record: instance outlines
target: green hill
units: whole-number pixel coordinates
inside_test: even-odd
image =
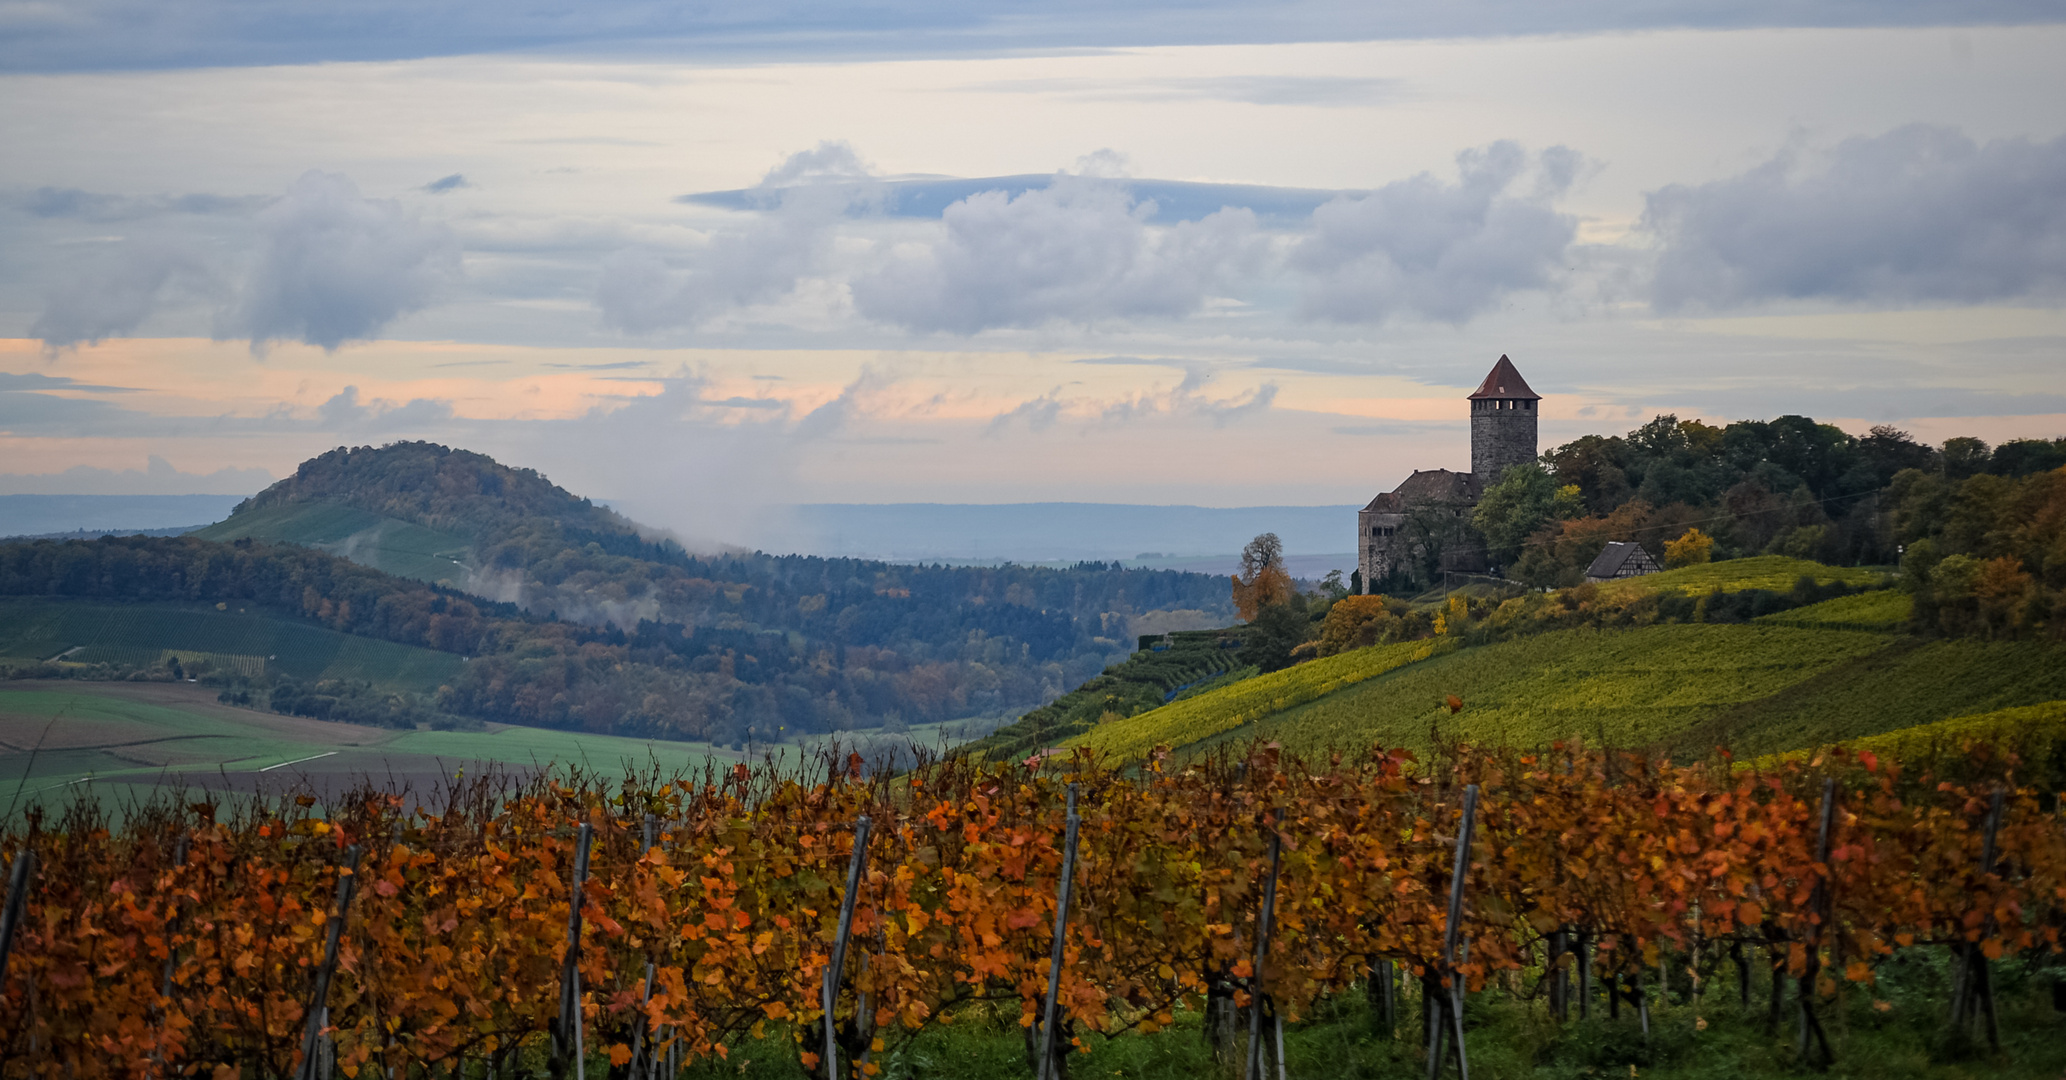
[[[1136,622],[1171,610],[1231,615],[1226,578],[1095,563],[1070,568],[909,566],[870,561],[738,552],[696,554],[529,471],[464,450],[413,442],[334,450],[305,462],[290,476],[241,504],[229,518],[195,535],[210,541],[291,543],[318,549],[394,575],[452,587],[517,607],[537,618],[573,624],[665,675],[670,688],[597,686],[579,694],[538,664],[513,659],[511,673],[463,690],[471,707],[495,719],[545,710],[573,714],[589,729],[686,733],[739,744],[856,729],[986,721],[1036,709],[1127,658]],[[660,715],[641,707],[655,693],[688,709]]]

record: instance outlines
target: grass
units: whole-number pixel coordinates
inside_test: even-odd
[[[1732,592],[1756,589],[1782,593],[1791,590],[1803,575],[1823,585],[1838,581],[1855,588],[1880,585],[1886,578],[1885,571],[1873,568],[1839,567],[1784,556],[1768,555],[1714,562],[1599,584],[1601,597],[1617,599],[1664,592],[1701,593],[1717,590]]]
[[[323,502],[298,502],[244,512],[189,534],[202,539],[225,542],[246,537],[315,547],[396,576],[432,582],[463,580],[463,564],[470,545],[465,538],[338,504]]]
[[[1127,718],[1109,721],[1069,741],[1124,760],[1143,758],[1158,745],[1181,746],[1197,742],[1339,691],[1430,656],[1451,646],[1448,641],[1405,642],[1356,650],[1240,681]]]
[[[1425,747],[1435,739],[1528,745],[1574,736],[1611,745],[1645,745],[1681,732],[1743,703],[1760,700],[1851,658],[1885,647],[1885,639],[1874,634],[1748,625],[1673,624],[1629,630],[1569,629],[1456,652],[1273,715],[1232,737],[1273,739],[1302,752],[1383,745]],[[1462,712],[1452,715],[1443,701],[1452,694],[1462,700]]]
[[[38,598],[0,598],[0,659],[47,660],[62,654],[68,662],[159,666],[169,657],[211,657],[218,665],[254,674],[256,669],[306,680],[327,678],[361,680],[395,688],[428,691],[452,679],[460,669],[461,656],[327,630],[246,605],[216,609],[211,605],[129,604]]]
[[[389,778],[423,788],[455,771],[491,763],[516,769],[581,765],[604,772],[657,767],[665,773],[700,771],[708,761],[732,762],[740,756],[698,744],[499,726],[483,732],[397,731],[326,722],[218,704],[211,689],[182,684],[55,682],[0,683],[0,808],[17,793],[52,800],[88,790],[103,798],[128,790],[141,793],[174,776],[196,785],[250,788],[265,767],[325,755],[277,775],[284,780],[302,774],[346,784],[364,775],[377,783]]]
[[[1649,1080],[1732,1080],[1739,1077],[1793,1078],[1812,1073],[1794,1058],[1792,1007],[1777,1033],[1763,1029],[1766,982],[1757,980],[1748,1010],[1734,1001],[1734,968],[1725,961],[1709,971],[1707,998],[1696,1009],[1682,980],[1669,1007],[1652,1008],[1652,1035],[1646,1039],[1631,1016],[1552,1022],[1543,1005],[1497,989],[1472,996],[1465,1010],[1471,1076],[1484,1080],[1607,1080],[1624,1075]],[[1961,1047],[1942,1031],[1950,976],[1939,950],[1910,949],[1881,964],[1875,988],[1847,990],[1837,1005],[1823,1007],[1836,1061],[1824,1075],[1838,1078],[1940,1080],[2054,1080],[2066,1071],[2066,1019],[2050,1008],[2048,979],[2062,974],[2004,961],[1996,964],[2003,1047],[2000,1055]],[[1286,1027],[1286,1074],[1297,1078],[1406,1080],[1427,1075],[1418,1042],[1418,1000],[1402,1002],[1396,1029],[1386,1030],[1358,992],[1321,1001],[1310,1016]],[[937,1025],[875,1059],[879,1080],[978,1080],[1030,1076],[1015,1001],[1000,1009],[964,1008],[953,1024]],[[1177,1025],[1152,1035],[1082,1036],[1083,1052],[1070,1056],[1070,1077],[1141,1080],[1231,1080],[1241,1075],[1239,1037],[1226,1064],[1213,1059],[1196,1012],[1179,1011]],[[798,1075],[796,1042],[781,1035],[732,1045],[727,1058],[698,1064],[686,1074],[696,1080],[789,1080]]]

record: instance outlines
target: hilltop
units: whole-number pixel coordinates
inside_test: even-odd
[[[240,504],[227,519],[191,535],[199,541],[291,544],[483,601],[508,605],[529,620],[571,624],[566,636],[613,648],[666,677],[666,693],[611,678],[550,675],[526,660],[494,681],[469,669],[466,685],[480,684],[475,712],[529,723],[705,738],[728,744],[783,741],[800,735],[1005,718],[1043,704],[1126,656],[1136,630],[1169,625],[1208,625],[1229,618],[1226,578],[1089,563],[1070,568],[904,566],[874,561],[740,552],[700,555],[530,471],[464,450],[415,442],[333,450],[303,463],[291,476]]]

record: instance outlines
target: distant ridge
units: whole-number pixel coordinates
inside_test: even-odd
[[[93,537],[105,534],[163,534],[164,529],[183,531],[225,518],[241,500],[242,496],[207,494],[118,495],[54,494],[0,494],[0,539],[71,534]]]

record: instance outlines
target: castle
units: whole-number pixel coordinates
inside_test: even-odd
[[[1444,570],[1485,571],[1484,553],[1468,542],[1465,528],[1482,492],[1497,481],[1501,472],[1510,466],[1537,461],[1537,395],[1532,391],[1507,356],[1502,355],[1476,391],[1470,395],[1472,467],[1468,474],[1443,469],[1416,470],[1392,492],[1379,494],[1358,513],[1358,568],[1365,591],[1371,591],[1410,561]]]

